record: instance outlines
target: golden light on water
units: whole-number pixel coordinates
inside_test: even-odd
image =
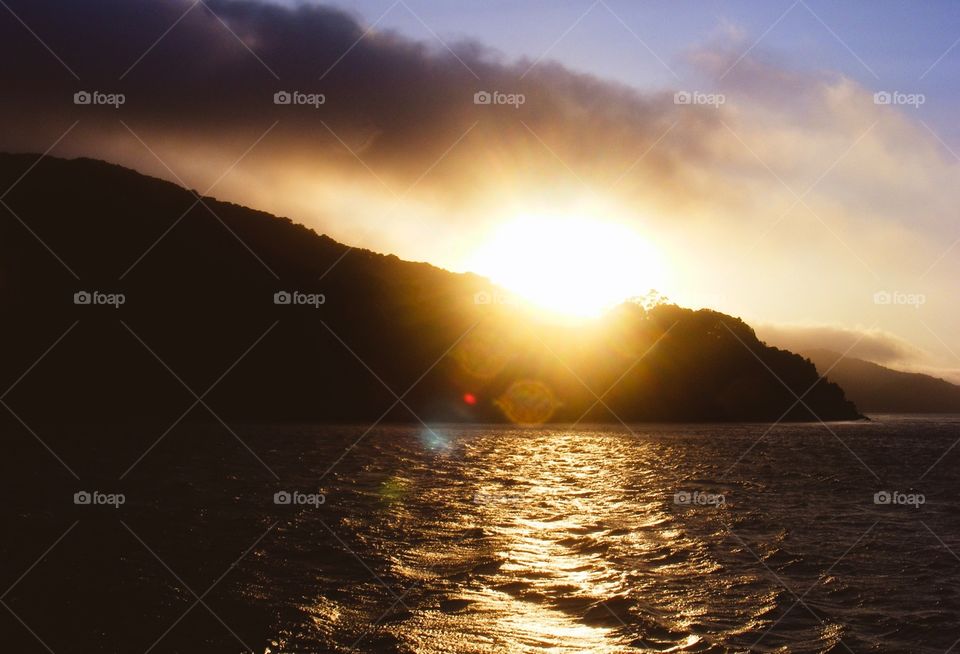
[[[599,210],[572,210],[561,212],[521,213],[494,229],[486,242],[476,252],[468,268],[486,276],[536,306],[565,316],[593,317],[629,298],[663,287],[665,268],[661,255],[648,238],[627,224],[605,217]]]
[[[454,651],[484,654],[491,652],[588,652],[594,654],[695,651],[701,637],[675,624],[676,629],[662,628],[654,635],[631,630],[643,613],[655,614],[657,609],[694,619],[700,594],[674,595],[661,588],[664,568],[663,554],[684,540],[685,535],[671,533],[671,519],[659,496],[633,492],[642,479],[660,479],[653,459],[641,467],[639,480],[629,466],[653,453],[651,446],[575,432],[524,430],[520,439],[507,441],[499,437],[470,439],[463,454],[471,463],[468,474],[471,500],[461,513],[437,519],[448,531],[442,546],[430,541],[405,554],[419,563],[409,570],[455,570],[468,581],[438,603],[439,610],[422,612],[414,624],[407,624],[402,635],[417,651],[431,654]],[[427,503],[451,497],[449,489],[427,489]],[[413,507],[394,504],[389,507],[397,519]],[[634,568],[626,571],[620,564],[629,560]],[[454,536],[473,533],[477,540]],[[634,528],[619,529],[626,519]]]

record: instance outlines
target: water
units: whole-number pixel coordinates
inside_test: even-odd
[[[75,519],[80,524],[3,599],[57,653],[74,651],[375,652],[946,652],[960,636],[960,503],[956,478],[960,447],[940,458],[960,436],[960,418],[879,416],[871,423],[775,426],[749,425],[655,425],[534,429],[475,427],[359,427],[244,427],[235,431],[278,477],[279,481],[222,427],[185,427],[170,435],[119,484],[128,501],[122,506],[53,508],[60,493],[22,507],[16,517],[21,545],[5,545],[4,579],[12,581]],[[113,456],[121,471],[158,435],[148,431]],[[24,651],[44,651],[19,623],[2,624]],[[274,492],[314,493],[317,504],[275,505]],[[900,492],[890,504],[875,504],[875,492]],[[95,482],[108,491],[110,473]]]

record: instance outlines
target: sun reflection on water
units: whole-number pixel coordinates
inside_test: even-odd
[[[578,433],[558,434],[530,430],[511,442],[523,445],[504,450],[491,441],[471,455],[484,457],[485,476],[474,479],[472,524],[481,527],[488,548],[480,564],[474,564],[475,549],[447,547],[441,554],[434,550],[420,552],[421,557],[465,563],[470,583],[460,585],[456,597],[458,610],[428,612],[418,618],[416,630],[404,634],[416,641],[416,651],[501,651],[608,652],[642,651],[644,643],[636,628],[635,612],[641,601],[630,588],[630,572],[610,556],[611,543],[618,540],[636,550],[657,549],[656,532],[636,533],[617,528],[627,513],[631,522],[656,524],[664,519],[660,500],[643,500],[630,491],[626,471],[637,469],[636,462],[615,461],[619,454],[606,443],[579,437]],[[660,643],[659,651],[696,642],[696,635],[679,633],[671,644]]]
[[[853,627],[844,611],[867,592],[876,591],[873,607],[892,606],[889,596],[898,590],[887,583],[857,588],[864,580],[839,573],[820,578],[837,542],[815,549],[839,529],[846,543],[860,536],[856,507],[840,519],[809,501],[810,477],[784,470],[820,470],[822,455],[810,449],[810,427],[795,427],[783,446],[769,449],[749,477],[730,481],[722,473],[762,431],[763,427],[700,425],[635,427],[636,434],[611,427],[467,427],[440,424],[422,428],[387,427],[371,435],[367,451],[325,485],[331,499],[321,511],[305,510],[292,514],[290,527],[277,532],[283,556],[258,558],[262,571],[248,598],[263,602],[265,583],[287,593],[273,636],[278,651],[364,651],[380,653],[607,652],[684,652],[706,654],[753,651],[809,653],[835,651],[841,640],[859,652],[871,649],[857,633],[873,633],[873,608]],[[680,505],[676,491],[697,487],[726,494],[724,506]],[[797,600],[779,580],[795,588],[813,588],[811,598],[822,617],[791,609]],[[435,448],[430,432],[443,437],[446,447]],[[907,637],[899,637],[896,651],[906,651]],[[341,447],[359,435],[346,431]],[[753,647],[763,637],[765,649]]]

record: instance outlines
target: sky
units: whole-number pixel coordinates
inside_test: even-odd
[[[960,44],[960,7],[947,0],[922,4],[900,0],[834,2],[829,0],[811,0],[799,3],[794,0],[688,0],[645,2],[622,0],[563,2],[552,1],[522,2],[470,0],[451,4],[416,0],[347,0],[325,4],[338,7],[381,30],[393,30],[410,38],[429,42],[475,40],[511,59],[552,59],[572,68],[644,89],[670,89],[685,79],[698,81],[695,72],[681,63],[689,50],[724,35],[743,34],[753,46],[778,51],[791,66],[808,70],[834,70],[873,89],[923,93],[933,101],[916,111],[956,148],[960,147],[960,124],[951,119],[951,108],[960,98],[960,78],[951,74],[950,60],[941,65]],[[279,5],[291,7],[322,3],[299,0],[273,0]]]
[[[329,4],[211,0],[10,0],[0,18],[0,78],[5,82],[1,149],[101,158],[304,223],[343,242],[459,271],[475,269],[516,290],[540,293],[553,280],[552,303],[578,303],[592,290],[569,285],[605,276],[610,293],[641,293],[652,287],[684,306],[707,306],[745,318],[772,342],[826,346],[896,367],[928,371],[960,381],[957,282],[960,265],[960,130],[954,118],[960,103],[960,7],[950,2],[511,2],[467,0],[455,3],[365,0]],[[124,93],[123,106],[74,104],[77,91]],[[301,93],[304,104],[276,105],[276,92]],[[543,273],[537,279],[516,262],[525,256]],[[498,94],[493,104],[475,104],[477,92]]]
[[[543,57],[561,62],[571,68],[646,89],[671,88],[686,79],[696,79],[695,72],[681,63],[687,51],[724,35],[743,34],[749,45],[775,51],[792,67],[809,70],[835,70],[873,89],[924,93],[932,100],[917,113],[941,131],[954,147],[960,147],[960,126],[951,117],[950,103],[960,101],[960,77],[950,74],[956,70],[956,59],[943,61],[960,46],[960,7],[947,0],[920,3],[898,0],[836,2],[832,0],[663,0],[639,2],[630,0],[531,1],[523,2],[472,0],[442,3],[419,0],[352,0],[332,3],[372,24],[426,41],[439,38],[451,43],[473,38],[513,59]],[[296,6],[302,2],[276,0],[281,5]]]

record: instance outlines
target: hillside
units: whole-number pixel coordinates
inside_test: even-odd
[[[15,185],[0,207],[0,299],[6,319],[0,328],[0,383],[14,389],[3,399],[26,421],[90,422],[211,417],[196,396],[227,420],[367,422],[382,418],[389,421],[567,422],[765,420],[815,418],[783,385],[799,395],[813,387],[803,401],[821,420],[856,419],[859,414],[837,385],[818,380],[815,367],[800,356],[764,345],[742,320],[711,311],[626,304],[595,324],[579,327],[552,326],[517,307],[484,300],[498,295],[487,280],[345,246],[284,218],[207,198],[201,204],[189,190],[101,161],[45,158],[17,182],[37,160],[37,155],[0,155],[0,189]],[[276,293],[315,295],[315,306],[275,303]],[[123,305],[76,304],[75,294],[87,292],[102,301],[122,293]],[[32,369],[34,362],[56,341],[57,345]]]
[[[882,413],[960,413],[960,386],[929,375],[899,371],[857,358],[843,357],[835,352],[820,349],[803,352],[816,366],[821,373],[827,372],[828,379],[842,385],[849,397],[862,411]]]

